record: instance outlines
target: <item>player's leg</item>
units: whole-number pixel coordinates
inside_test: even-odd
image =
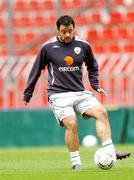
[[[60,126],[64,126],[65,128],[65,141],[67,145],[69,151],[70,157],[72,164],[72,168],[75,170],[79,170],[81,164],[79,152],[79,144],[77,128],[77,121],[74,110],[73,105],[75,101],[74,94],[70,93],[60,93],[49,97],[49,101],[56,118]]]
[[[97,134],[102,143],[106,144],[105,143],[105,142],[110,143],[111,141],[111,132],[109,123],[106,109],[102,106],[96,98],[91,91],[83,91],[85,92],[80,92],[80,94],[78,94],[78,96],[75,108],[76,112],[81,114],[84,118],[88,118],[92,117],[96,119],[96,128]]]
[[[68,117],[63,120],[62,121],[63,125],[64,123],[65,129],[65,141],[70,152],[77,151],[78,151],[79,147],[78,133],[77,130],[78,132],[77,125],[77,121],[75,116],[70,116]]]
[[[108,117],[106,109],[104,108],[102,104],[101,105],[91,91],[83,91],[85,92],[80,92],[79,97],[81,97],[76,104],[75,108],[76,112],[80,113],[80,114],[86,118],[94,117],[92,118],[96,119],[96,128],[97,134],[99,138],[102,143],[102,146],[116,152],[116,155],[117,159],[121,159],[125,158],[130,155],[130,153],[120,152],[115,151],[115,150],[114,146],[112,142],[111,131]]]
[[[98,104],[89,109],[85,112],[84,111],[83,116],[88,117],[92,117],[96,119],[96,128],[97,134],[102,143],[102,146],[109,149],[110,150],[114,150],[116,154],[117,159],[122,159],[130,156],[130,153],[123,152],[119,152],[114,149],[114,146],[112,142],[110,126],[108,118],[106,109],[100,104]]]
[[[92,118],[96,119],[96,128],[97,134],[102,143],[103,143],[108,140],[111,139],[111,132],[108,118],[107,113],[105,109],[101,104],[96,104],[98,105],[95,105],[87,110],[87,111],[83,113],[83,117],[89,118],[87,117],[94,117]]]
[[[77,121],[76,116],[70,116],[62,120],[62,122],[65,127],[65,141],[69,151],[72,164],[72,168],[75,170],[80,170],[81,160],[80,162],[79,147],[78,131],[77,125]]]

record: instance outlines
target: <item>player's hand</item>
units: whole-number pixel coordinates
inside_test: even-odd
[[[107,94],[102,88],[98,88],[100,89],[97,89],[97,93],[98,92],[106,96],[107,96]]]
[[[26,101],[24,101],[25,106],[27,106],[28,102]]]

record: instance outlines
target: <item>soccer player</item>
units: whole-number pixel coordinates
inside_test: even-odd
[[[99,86],[98,75],[98,65],[96,60],[93,54],[91,47],[88,42],[82,40],[74,34],[75,23],[72,17],[66,15],[58,18],[56,23],[58,31],[58,35],[44,43],[34,63],[32,68],[28,79],[27,86],[24,92],[24,98],[25,106],[29,102],[31,98],[37,81],[42,71],[47,65],[48,69],[48,83],[47,90],[50,104],[58,122],[60,126],[65,126],[65,141],[67,145],[69,151],[70,157],[72,164],[72,169],[77,170],[81,170],[81,163],[79,151],[79,142],[77,128],[77,124],[76,113],[81,115],[84,118],[88,118],[93,117],[96,121],[96,128],[97,134],[102,143],[102,147],[114,152],[116,155],[117,159],[121,159],[125,158],[130,155],[130,153],[120,152],[116,152],[112,140],[111,136],[111,132],[108,118],[106,110],[98,100],[97,100],[92,91],[85,90],[83,85],[82,78],[82,66],[84,62],[86,66],[88,73],[89,80],[93,89],[99,93],[106,95],[106,92]]]

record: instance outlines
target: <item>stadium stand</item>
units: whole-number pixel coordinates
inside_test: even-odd
[[[107,105],[123,105],[131,106],[133,102],[132,94],[134,90],[134,85],[130,82],[134,82],[134,76],[132,75],[134,71],[134,15],[134,0],[110,0],[112,1],[104,0],[101,1],[97,0],[92,1],[86,0],[62,0],[58,2],[61,4],[55,3],[59,1],[51,0],[18,0],[12,1],[13,19],[12,17],[13,31],[13,37],[14,57],[10,56],[8,48],[7,21],[8,14],[7,13],[7,5],[6,1],[2,0],[0,2],[0,78],[0,109],[11,108],[25,108],[22,101],[23,95],[23,91],[25,87],[28,74],[36,55],[44,41],[56,34],[55,28],[55,21],[58,14],[70,14],[75,18],[77,26],[76,30],[76,34],[87,40],[92,46],[100,66],[100,83],[109,94],[107,98],[98,95],[99,100]],[[28,106],[31,108],[36,108],[47,107],[48,105],[45,87],[47,83],[47,71],[45,70],[42,74],[37,87],[30,105]],[[87,89],[91,89],[87,82],[88,80],[85,73],[84,83]],[[43,86],[45,91],[41,90]],[[58,8],[62,11],[60,13]]]

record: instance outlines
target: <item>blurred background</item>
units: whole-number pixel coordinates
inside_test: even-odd
[[[134,143],[134,57],[134,0],[48,0],[0,0],[0,146],[25,146],[64,145],[64,128],[59,128],[57,124],[54,116],[49,107],[46,90],[47,82],[47,70],[43,71],[37,85],[32,99],[29,105],[25,107],[23,101],[23,92],[26,86],[26,82],[31,68],[36,56],[44,42],[56,35],[57,31],[55,23],[58,16],[67,14],[72,16],[76,23],[76,33],[79,37],[88,41],[91,45],[95,56],[99,64],[100,70],[100,84],[106,91],[109,96],[105,97],[96,94],[97,98],[108,108],[108,113],[110,120],[114,143]],[[96,136],[94,121],[89,121],[88,125],[78,117],[79,125],[79,132],[80,144],[85,135],[90,134]],[[90,89],[90,85],[87,76],[86,70],[84,70],[84,82],[86,89]]]

